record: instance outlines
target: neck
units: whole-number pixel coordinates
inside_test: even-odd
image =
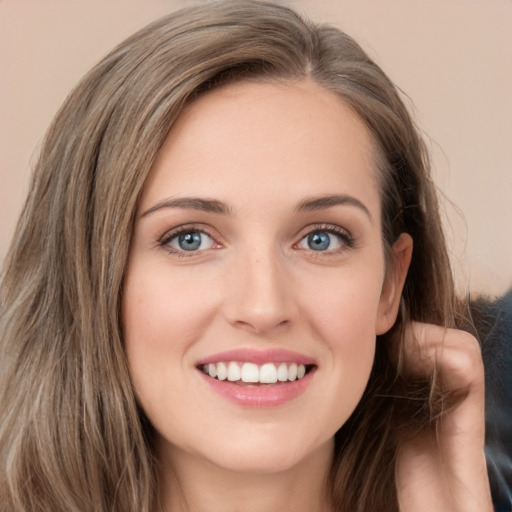
[[[328,481],[329,472],[332,463],[333,443],[329,442],[319,448],[293,467],[278,472],[252,473],[231,471],[199,458],[172,449],[172,457],[161,457],[159,511],[166,512],[265,512],[277,510],[294,510],[294,512],[328,512],[333,510],[330,500]]]

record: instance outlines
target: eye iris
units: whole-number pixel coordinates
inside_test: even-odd
[[[201,234],[197,232],[190,232],[183,234],[179,235],[178,241],[180,248],[186,251],[190,251],[195,250],[199,248],[201,244]]]
[[[319,233],[311,233],[308,237],[308,245],[312,250],[319,251],[325,250],[329,247],[330,243],[330,238],[329,234],[325,233],[317,232]]]

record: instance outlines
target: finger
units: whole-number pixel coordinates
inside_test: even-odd
[[[473,336],[466,332],[418,322],[412,322],[405,328],[403,355],[405,373],[413,377],[428,379],[436,372],[443,389],[447,391],[469,392],[475,389],[483,390],[484,380],[484,371],[480,347],[477,340]]]

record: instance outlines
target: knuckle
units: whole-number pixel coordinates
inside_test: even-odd
[[[449,365],[452,369],[452,371],[467,380],[472,381],[483,379],[483,364],[480,346],[475,337],[468,333],[463,331],[456,331],[452,330],[449,334]]]

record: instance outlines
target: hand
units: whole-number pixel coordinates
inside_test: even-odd
[[[400,512],[489,512],[493,510],[484,452],[484,371],[480,348],[476,339],[466,332],[414,322],[406,330],[404,367],[406,372],[416,377],[430,378],[435,366],[442,389],[460,398],[439,421],[437,429],[426,431],[405,440],[400,444],[397,457],[396,474]]]

